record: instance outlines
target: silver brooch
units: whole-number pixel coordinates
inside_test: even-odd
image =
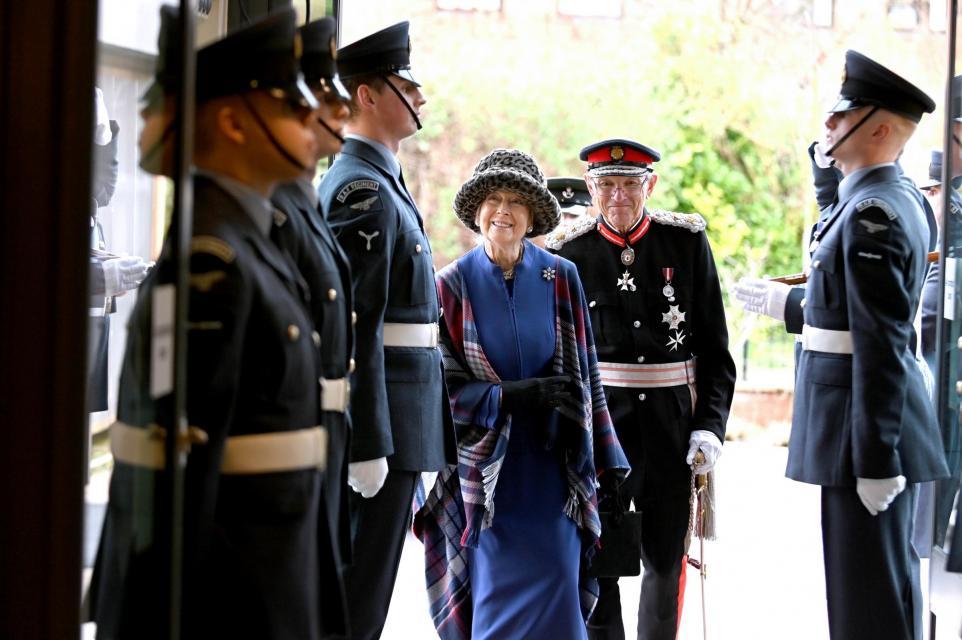
[[[552,281],[556,276],[556,272],[554,268],[548,267],[543,269],[542,276],[546,281]]]

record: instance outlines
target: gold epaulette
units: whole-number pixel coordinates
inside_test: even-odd
[[[585,234],[597,227],[597,221],[594,217],[584,216],[570,226],[566,227],[560,226],[546,236],[545,243],[545,248],[553,250],[559,250],[565,243]]]
[[[707,226],[705,219],[699,214],[695,213],[683,213],[657,209],[648,209],[647,213],[651,220],[656,223],[685,228],[694,233],[705,230]]]

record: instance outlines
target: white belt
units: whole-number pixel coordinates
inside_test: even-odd
[[[803,324],[802,339],[802,346],[804,350],[840,354],[853,354],[853,342],[851,332],[849,331],[822,329]]]
[[[640,364],[597,362],[603,385],[608,386],[636,388],[654,388],[678,386],[691,384],[695,383],[695,359],[690,359],[683,362],[656,364]]]
[[[331,379],[320,378],[319,380],[321,387],[321,406],[322,410],[342,413],[346,412],[349,403],[350,393],[350,384],[347,378]]]
[[[438,344],[439,327],[437,323],[417,324],[385,322],[383,326],[383,347],[416,347],[435,348]]]
[[[255,474],[290,471],[315,468],[324,470],[327,459],[327,431],[320,426],[293,431],[235,436],[228,438],[225,444],[221,472],[225,474]],[[164,431],[161,427],[137,428],[118,421],[110,425],[111,450],[115,459],[129,465],[159,470],[165,467]]]

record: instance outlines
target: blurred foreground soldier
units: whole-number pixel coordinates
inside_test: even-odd
[[[192,447],[187,458],[184,493],[182,638],[230,638],[319,639],[322,635],[321,602],[335,576],[331,554],[322,489],[326,436],[321,421],[321,355],[312,335],[313,323],[305,286],[289,256],[268,237],[275,218],[268,197],[277,183],[296,179],[316,160],[315,137],[304,121],[317,104],[299,75],[293,10],[276,13],[198,52],[193,234],[190,259],[187,408]],[[100,638],[163,638],[168,611],[158,606],[170,568],[152,539],[158,529],[150,491],[161,489],[156,474],[165,467],[163,436],[158,436],[156,395],[151,385],[152,322],[168,311],[162,304],[176,273],[166,245],[158,265],[148,278],[133,314],[123,369],[117,422],[110,429],[116,466],[111,480],[110,501],[92,586],[92,609]],[[168,109],[177,86],[175,66],[148,92],[145,123],[142,150],[156,149],[154,166],[169,172],[163,141],[176,121]],[[160,51],[176,50],[176,13],[163,8]]]
[[[857,52],[847,51],[841,92],[825,123],[825,152],[844,176],[834,200],[813,236],[811,273],[804,291],[802,349],[798,365],[787,477],[822,486],[822,524],[829,625],[832,638],[921,638],[922,616],[918,556],[911,543],[917,484],[947,475],[937,423],[912,347],[913,326],[925,275],[929,232],[916,188],[900,176],[895,162],[924,113],[933,112],[934,102],[911,83]]]
[[[325,495],[330,530],[333,534],[339,574],[350,559],[350,534],[347,495],[347,466],[350,427],[347,410],[350,386],[349,381],[353,350],[352,294],[349,263],[333,234],[312,183],[319,160],[340,151],[344,124],[348,115],[348,96],[339,79],[336,68],[335,21],[331,18],[324,18],[299,28],[303,44],[301,64],[306,83],[321,106],[306,120],[318,139],[313,161],[296,181],[279,186],[272,195],[272,202],[279,210],[275,216],[271,235],[293,258],[308,286],[315,327],[311,337],[321,348],[322,424],[328,433],[328,456],[325,474]],[[326,632],[335,630],[332,621],[347,621],[346,596],[341,583],[325,591],[322,601],[322,623]]]
[[[559,203],[562,212],[561,225],[567,227],[573,224],[580,218],[587,215],[592,203],[590,193],[584,179],[579,177],[548,177],[547,182],[547,188]]]
[[[735,367],[728,349],[728,334],[717,272],[701,216],[645,208],[657,179],[652,166],[661,157],[656,151],[630,140],[607,140],[584,148],[579,157],[589,164],[584,177],[600,217],[581,219],[570,228],[550,234],[546,246],[576,264],[585,290],[609,412],[633,472],[619,489],[602,485],[603,492],[643,512],[642,555],[644,567],[638,616],[639,639],[675,639],[683,594],[678,592],[688,527],[691,468],[695,454],[701,449],[706,462],[694,466],[695,473],[707,474],[720,454],[734,388]],[[599,602],[587,626],[590,639],[625,638],[617,579],[601,578]]]
[[[410,71],[408,25],[405,21],[368,36],[338,51],[338,70],[347,85],[351,99],[346,143],[319,186],[320,202],[351,263],[357,314],[356,368],[351,391],[352,438],[349,471],[353,541],[353,561],[346,574],[352,635],[360,640],[379,637],[386,618],[405,537],[410,522],[413,495],[420,471],[438,471],[455,460],[454,434],[438,349],[439,304],[435,285],[431,250],[417,206],[406,188],[397,155],[400,142],[420,129],[419,111],[425,100]]]

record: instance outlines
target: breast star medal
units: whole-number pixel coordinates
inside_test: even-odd
[[[674,336],[669,336],[669,340],[666,345],[670,351],[676,351],[681,344],[682,346],[686,337],[687,337],[684,331],[680,331],[676,330]]]
[[[626,266],[630,266],[634,261],[635,257],[635,253],[633,249],[629,246],[622,250],[620,257],[622,264]]]
[[[681,323],[685,321],[686,312],[680,312],[679,305],[669,305],[669,309],[667,313],[662,313],[662,322],[668,324],[670,330],[677,330]]]
[[[634,292],[637,288],[628,270],[627,269],[618,281],[617,285],[620,289],[620,291],[629,291]]]
[[[662,290],[662,292],[669,302],[673,302],[675,300],[674,295],[675,291],[671,284],[674,269],[670,267],[664,267],[662,270],[665,281],[665,285]]]

